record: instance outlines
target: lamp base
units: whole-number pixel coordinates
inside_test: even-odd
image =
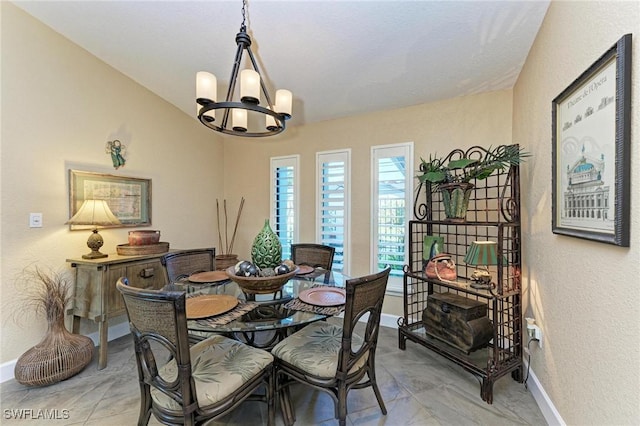
[[[89,253],[81,256],[84,259],[95,259],[108,257],[108,255],[106,254],[104,254],[98,251],[93,251]]]
[[[103,244],[103,240],[98,231],[95,227],[92,232],[87,241],[87,245],[91,250],[91,252],[82,256],[83,259],[91,259],[104,258],[109,256],[104,254],[99,251]]]
[[[487,290],[492,288],[492,286],[490,282],[488,283],[486,283],[478,281],[473,281],[470,285],[471,288],[478,289],[483,289]]]

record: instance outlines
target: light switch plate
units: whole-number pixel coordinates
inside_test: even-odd
[[[43,226],[43,217],[42,213],[30,213],[29,220],[29,224],[30,228],[39,228]]]

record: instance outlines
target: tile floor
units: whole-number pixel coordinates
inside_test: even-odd
[[[347,425],[379,426],[384,425],[546,425],[544,418],[533,397],[527,389],[506,375],[494,384],[494,401],[491,406],[481,400],[478,380],[458,366],[414,343],[408,342],[405,352],[398,349],[397,330],[383,327],[380,334],[376,360],[378,381],[388,412],[387,416],[382,416],[371,388],[349,392]],[[139,406],[139,393],[132,340],[128,335],[109,343],[109,360],[107,368],[98,372],[95,360],[81,373],[65,381],[44,388],[27,388],[12,380],[0,385],[1,425],[25,424],[92,425],[136,425]],[[292,401],[296,410],[297,425],[338,425],[333,416],[333,403],[328,395],[296,384],[292,391]],[[251,425],[266,424],[266,405],[258,402],[247,402],[228,415],[208,425]],[[16,420],[7,414],[16,409],[46,410],[66,419],[50,420]],[[276,420],[278,426],[283,424],[279,411]],[[152,416],[150,425],[160,424]]]

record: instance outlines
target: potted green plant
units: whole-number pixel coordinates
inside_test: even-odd
[[[446,217],[452,220],[464,221],[471,193],[474,187],[472,181],[485,179],[498,170],[502,171],[511,166],[517,165],[531,155],[517,145],[501,145],[494,148],[485,149],[480,147],[472,147],[466,151],[456,150],[450,153],[445,157],[434,157],[430,155],[428,161],[421,158],[420,170],[421,174],[417,176],[421,183],[430,182],[432,192],[437,190],[441,192]]]

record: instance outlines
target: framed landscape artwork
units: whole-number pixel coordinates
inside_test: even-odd
[[[630,223],[630,127],[631,91],[631,33],[622,38],[552,101],[552,229],[554,233],[628,247]]]
[[[91,199],[106,200],[109,207],[122,224],[109,227],[133,227],[151,225],[151,180],[98,173],[73,170],[69,170],[70,218],[74,215],[81,206],[84,200]],[[71,229],[87,229],[91,227],[79,225],[70,225]]]

